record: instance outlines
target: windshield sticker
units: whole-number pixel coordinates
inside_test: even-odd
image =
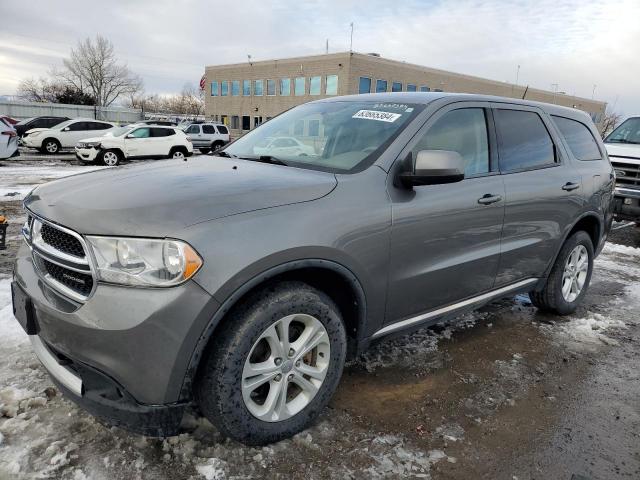
[[[388,112],[368,110],[360,110],[354,114],[352,118],[356,118],[372,120],[381,121],[385,122],[392,123],[402,116],[402,114]]]
[[[377,103],[373,105],[373,108],[379,108],[397,110],[408,110],[408,106],[406,104],[390,103]]]

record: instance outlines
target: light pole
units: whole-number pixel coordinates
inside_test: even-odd
[[[350,52],[353,52],[353,38],[354,24],[352,21],[350,24],[351,31],[350,34]]]
[[[593,100],[595,96],[595,92],[597,85],[595,84],[593,85],[592,96],[592,100]]]
[[[555,105],[556,101],[556,97],[558,89],[558,84],[556,83],[552,84],[551,83],[551,87],[553,88],[553,102]]]

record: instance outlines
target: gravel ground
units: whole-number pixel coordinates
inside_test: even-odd
[[[92,479],[143,479],[304,478],[563,479],[640,478],[640,377],[638,366],[640,355],[640,229],[628,227],[614,231],[602,255],[598,258],[589,294],[576,314],[564,318],[538,313],[525,295],[503,300],[451,322],[378,344],[347,366],[337,394],[318,424],[291,439],[263,448],[249,448],[224,438],[206,421],[189,414],[178,437],[151,439],[104,426],[60,396],[32,353],[25,335],[12,317],[9,288],[11,259],[17,247],[22,216],[18,199],[0,195],[0,211],[10,218],[8,250],[0,254],[0,433],[0,480],[31,478]],[[29,159],[22,156],[19,161],[0,162],[0,187],[9,190],[84,170],[68,158]],[[21,170],[37,166],[42,172]]]

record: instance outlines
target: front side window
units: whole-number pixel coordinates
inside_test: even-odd
[[[567,142],[571,151],[575,158],[582,161],[599,160],[602,158],[598,145],[593,135],[587,126],[577,121],[563,117],[556,116],[552,116],[552,118]]]
[[[240,94],[240,81],[238,80],[234,80],[233,82],[232,80],[231,91],[231,95],[234,96],[239,96]]]
[[[376,93],[380,93],[387,92],[387,87],[388,83],[386,80],[382,80],[378,79],[380,80],[376,80]]]
[[[212,81],[210,85],[211,85],[211,96],[218,96],[219,94],[219,82],[217,81]]]
[[[420,150],[441,150],[454,151],[460,154],[465,162],[465,176],[469,176],[487,173],[490,171],[488,139],[485,112],[483,108],[465,108],[451,111],[445,114],[434,123],[412,150],[414,159]]]
[[[392,92],[402,92],[402,88],[403,86],[401,82],[393,82],[392,85]]]
[[[321,77],[319,76],[315,76],[310,78],[310,95],[320,95],[321,93]]]
[[[243,80],[242,93],[243,96],[250,96],[251,94],[251,81],[249,80]]]
[[[130,133],[129,135],[135,138],[146,138],[150,137],[150,129],[145,127],[146,128],[139,128]]]
[[[365,77],[360,77],[359,80],[359,94],[364,94],[371,93],[371,82],[372,84],[371,78]]]
[[[199,134],[200,132],[200,126],[198,125],[190,125],[185,131],[185,133],[192,134]]]
[[[500,162],[500,171],[509,172],[544,167],[555,163],[555,149],[551,138],[540,116],[536,112],[518,110],[496,109],[494,115],[497,131]]]
[[[325,89],[325,94],[328,95],[337,95],[338,87],[338,76],[336,75],[327,75],[325,81],[326,82]]]
[[[296,77],[294,81],[294,94],[297,96],[301,96],[305,95],[306,87],[306,81],[305,77]]]
[[[309,103],[298,106],[266,122],[237,140],[224,150],[227,154],[250,159],[262,156],[273,156],[293,166],[333,172],[353,172],[362,170],[371,164],[389,144],[415,117],[425,106],[419,105],[366,101],[330,101],[332,102]]]
[[[633,117],[626,120],[620,125],[609,135],[605,138],[605,143],[635,144],[640,144],[640,117]]]
[[[221,84],[221,96],[228,96],[229,92],[229,82],[227,81],[222,81]]]
[[[254,95],[257,96],[263,96],[264,94],[263,87],[264,89],[264,84],[263,80],[255,80],[254,83]]]
[[[280,95],[283,96],[288,96],[290,95],[291,87],[291,79],[289,78],[284,78],[280,80]]]
[[[275,96],[276,94],[276,85],[275,80],[267,80],[267,95],[270,96]]]

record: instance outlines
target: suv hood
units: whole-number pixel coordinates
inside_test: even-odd
[[[628,144],[606,143],[605,145],[607,152],[609,156],[618,157],[629,157],[634,158],[640,160],[640,144]],[[618,158],[616,161],[620,161]],[[621,160],[624,161],[624,158]]]
[[[82,143],[91,142],[101,142],[106,140],[106,138],[114,139],[117,138],[112,135],[110,135],[107,133],[101,136],[100,136],[85,138],[83,138],[76,143],[84,142]]]
[[[337,184],[335,176],[329,173],[228,158],[202,156],[187,160],[168,160],[103,170],[75,175],[42,185],[25,199],[25,206],[38,215],[84,234],[163,237],[170,236],[180,237],[180,231],[191,225],[227,216],[284,205],[314,200],[329,194]]]
[[[25,134],[31,134],[44,131],[51,130],[47,128],[34,128],[26,131]]]

